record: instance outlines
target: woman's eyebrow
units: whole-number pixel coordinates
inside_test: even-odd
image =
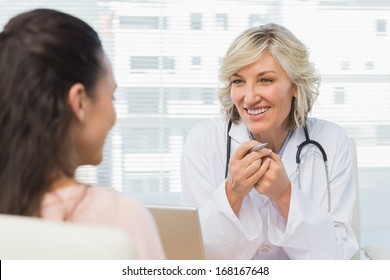
[[[276,72],[272,70],[266,70],[268,71],[263,71],[257,74],[257,76],[261,76],[271,73],[271,74],[275,74]]]
[[[276,72],[272,70],[265,70],[267,71],[263,71],[257,74],[256,76],[262,76],[270,73],[275,74]],[[231,77],[235,76],[238,77],[243,77],[243,76],[237,73],[234,73]]]

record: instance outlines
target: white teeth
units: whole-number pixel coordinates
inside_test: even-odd
[[[253,110],[247,109],[248,113],[251,115],[255,115],[263,113],[269,110],[268,106],[267,108],[263,108],[255,110]]]

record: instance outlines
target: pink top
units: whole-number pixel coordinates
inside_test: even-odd
[[[63,220],[87,224],[99,225],[119,228],[129,233],[133,240],[138,250],[138,257],[141,259],[166,259],[156,225],[149,211],[134,199],[118,192],[110,188],[104,187],[77,185],[62,188],[45,195],[42,205],[42,217],[47,219],[58,220]]]

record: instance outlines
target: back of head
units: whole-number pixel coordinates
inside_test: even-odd
[[[219,93],[219,97],[224,111],[230,119],[237,122],[240,117],[230,97],[230,77],[242,68],[251,64],[258,60],[263,53],[267,52],[271,54],[281,66],[290,78],[292,83],[297,89],[298,93],[298,97],[294,100],[288,121],[289,129],[294,129],[303,125],[307,117],[318,94],[319,77],[316,73],[312,64],[309,60],[309,54],[306,47],[294,34],[284,27],[277,24],[272,23],[264,25],[250,28],[246,30],[233,41],[228,50],[220,68],[220,79],[223,84]]]
[[[71,177],[69,166],[71,159],[69,155],[68,130],[73,116],[67,102],[67,94],[70,87],[78,82],[84,85],[89,94],[93,95],[93,90],[101,69],[100,57],[102,52],[102,46],[97,34],[88,24],[73,16],[55,10],[37,9],[16,16],[9,21],[0,35],[0,193],[0,213],[35,215],[39,212],[39,205],[43,195],[48,189],[53,179],[53,172],[59,170]]]

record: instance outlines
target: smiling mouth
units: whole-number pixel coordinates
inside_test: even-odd
[[[257,115],[262,114],[266,112],[271,108],[269,107],[266,107],[262,108],[253,110],[255,109],[246,109],[249,115]]]

